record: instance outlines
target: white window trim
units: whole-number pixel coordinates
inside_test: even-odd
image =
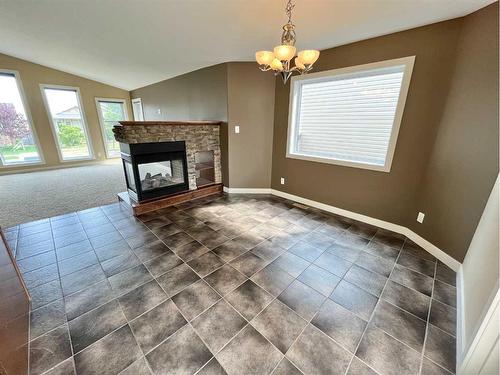
[[[24,108],[26,116],[30,129],[32,133],[33,139],[37,147],[38,152],[40,159],[39,161],[25,162],[20,162],[8,164],[5,164],[0,156],[0,169],[14,168],[22,166],[31,165],[45,165],[46,162],[42,151],[37,133],[34,124],[30,108],[28,104],[23,86],[19,72],[15,70],[4,69],[0,69],[0,73],[12,74],[15,78],[18,89]]]
[[[132,109],[134,121],[144,121],[144,113],[143,109],[142,100],[141,98],[135,98],[131,100],[132,105]],[[140,105],[141,111],[140,116],[141,114],[142,119],[139,119],[135,118],[134,105],[135,103],[139,103]]]
[[[292,77],[290,89],[289,114],[286,157],[290,158],[324,163],[364,169],[387,172],[390,172],[398,135],[403,114],[414,64],[415,56],[409,56],[401,58],[348,67],[344,68],[336,69]],[[389,143],[385,165],[379,166],[356,162],[343,161],[329,158],[309,156],[292,152],[293,149],[292,144],[295,140],[296,136],[296,123],[297,115],[300,109],[300,104],[301,83],[304,81],[322,81],[334,76],[387,67],[397,66],[398,65],[405,65],[405,68],[395,115]]]
[[[81,97],[81,93],[79,87],[49,84],[39,84],[44,104],[49,121],[51,125],[51,129],[54,140],[57,148],[59,159],[61,163],[69,163],[77,161],[95,160],[94,154],[92,140],[89,133],[85,111]],[[45,89],[55,89],[60,90],[75,91],[77,98],[77,102],[81,111],[82,118],[83,124],[83,128],[86,138],[89,152],[89,156],[76,158],[64,159],[59,141],[56,130],[55,124],[52,117],[49,104],[45,94]]]
[[[97,97],[95,98],[96,108],[100,125],[103,142],[106,155],[106,158],[111,159],[116,158],[120,158],[120,155],[114,156],[110,156],[106,140],[106,134],[104,126],[104,120],[102,116],[102,112],[100,108],[99,102],[103,102],[122,103],[124,107],[124,111],[125,121],[129,120],[127,105],[126,99],[107,98]]]

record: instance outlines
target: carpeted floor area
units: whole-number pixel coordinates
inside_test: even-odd
[[[30,221],[116,202],[116,194],[127,189],[126,188],[121,159],[115,159],[92,165],[19,174],[5,175],[0,176],[0,226],[7,227]]]

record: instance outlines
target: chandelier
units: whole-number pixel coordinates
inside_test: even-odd
[[[304,74],[308,73],[312,68],[313,64],[317,61],[320,53],[318,50],[302,50],[294,60],[294,67],[291,66],[291,61],[294,57],[296,53],[296,49],[295,44],[296,40],[295,27],[291,20],[291,14],[294,7],[292,0],[288,0],[285,8],[285,12],[288,18],[288,22],[283,27],[283,32],[281,38],[281,45],[275,47],[273,51],[259,51],[255,53],[256,60],[259,65],[260,70],[265,71],[272,70],[275,75],[281,75],[285,84],[293,73]]]

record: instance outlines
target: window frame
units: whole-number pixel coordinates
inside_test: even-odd
[[[73,162],[95,160],[95,159],[92,141],[88,128],[88,124],[81,96],[80,87],[52,84],[39,84],[47,116],[51,126],[51,130],[56,146],[58,153],[60,163],[69,163]],[[81,112],[83,129],[85,134],[88,146],[89,154],[87,157],[83,157],[64,159],[62,152],[61,147],[57,133],[56,126],[50,110],[50,107],[45,93],[45,89],[63,90],[70,91],[75,91],[77,99],[77,103]]]
[[[96,97],[95,100],[97,113],[100,125],[103,142],[106,156],[109,159],[120,158],[120,154],[114,156],[110,156],[106,140],[106,134],[104,126],[104,120],[102,116],[102,113],[99,102],[104,102],[119,103],[123,104],[124,113],[125,119],[123,120],[128,122],[129,118],[127,106],[127,102],[125,99],[111,98]]]
[[[45,165],[46,162],[34,124],[30,109],[25,93],[20,74],[17,70],[4,69],[0,69],[0,73],[9,74],[13,75],[16,81],[17,86],[21,99],[29,126],[32,133],[33,139],[37,147],[38,152],[40,159],[39,161],[16,163],[9,164],[5,164],[0,156],[0,169],[14,168],[22,166],[37,165]]]
[[[365,64],[296,76],[291,78],[289,106],[289,111],[286,154],[286,158],[296,159],[330,164],[384,172],[390,172],[402,118],[405,106],[415,60],[415,55],[405,57]],[[345,161],[336,159],[317,156],[312,156],[300,154],[293,151],[297,141],[297,130],[298,124],[297,120],[300,110],[301,88],[304,83],[318,82],[327,81],[333,77],[345,75],[352,75],[378,69],[395,67],[401,65],[405,66],[397,105],[387,151],[385,162],[383,166],[351,161]]]
[[[142,98],[135,98],[131,99],[131,104],[133,115],[134,122],[135,121],[144,121],[144,113],[142,101]],[[139,119],[136,118],[136,113],[134,109],[134,104],[136,104],[137,102],[140,106],[140,113],[137,114],[139,114],[141,118]]]

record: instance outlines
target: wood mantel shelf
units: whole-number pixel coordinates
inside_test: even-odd
[[[119,124],[114,126],[156,126],[160,125],[167,126],[183,126],[190,125],[195,126],[212,125],[216,125],[218,126],[222,124],[222,121],[120,121]]]

